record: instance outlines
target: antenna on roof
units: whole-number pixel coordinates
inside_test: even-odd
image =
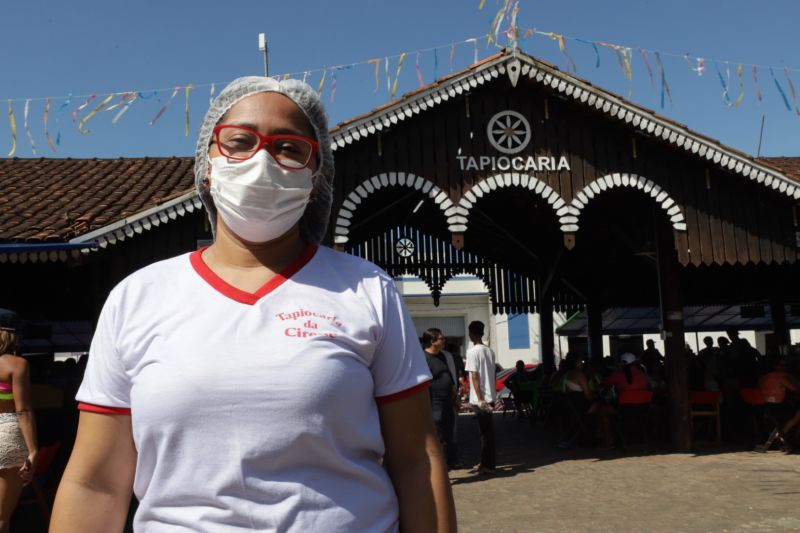
[[[757,157],[760,157],[761,153],[762,142],[764,129],[765,119],[765,114],[762,113],[762,117],[761,122],[759,137],[757,153]]]
[[[258,38],[258,45],[259,51],[263,52],[264,58],[264,76],[267,77],[269,72],[268,67],[268,48],[265,33],[259,33]]]

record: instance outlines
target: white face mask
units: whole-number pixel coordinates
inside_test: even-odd
[[[218,212],[227,227],[242,239],[251,242],[266,242],[280,237],[295,225],[303,215],[312,189],[312,171],[308,167],[298,170],[287,170],[281,167],[267,151],[262,149],[251,158],[244,161],[231,160],[221,155],[209,160],[211,167],[211,181],[210,192]]]

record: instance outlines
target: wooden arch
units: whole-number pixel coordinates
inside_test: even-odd
[[[339,210],[335,224],[334,237],[335,244],[343,245],[349,242],[350,225],[355,211],[365,198],[377,190],[388,187],[399,186],[418,190],[430,197],[440,209],[446,217],[454,216],[456,208],[446,193],[430,181],[422,177],[411,173],[399,172],[388,172],[373,176],[364,181],[353,190],[344,200]]]

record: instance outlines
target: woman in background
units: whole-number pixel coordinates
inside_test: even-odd
[[[9,529],[9,521],[19,498],[23,486],[31,481],[36,464],[38,451],[35,422],[30,397],[30,379],[28,362],[23,358],[15,355],[18,341],[16,313],[0,310],[0,533],[7,533]]]

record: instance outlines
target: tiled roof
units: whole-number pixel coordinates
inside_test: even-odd
[[[761,157],[756,160],[762,161],[780,170],[786,175],[800,182],[800,157]]]
[[[0,165],[0,242],[65,242],[163,204],[194,191],[193,158],[163,158],[71,159],[1,159]]]

